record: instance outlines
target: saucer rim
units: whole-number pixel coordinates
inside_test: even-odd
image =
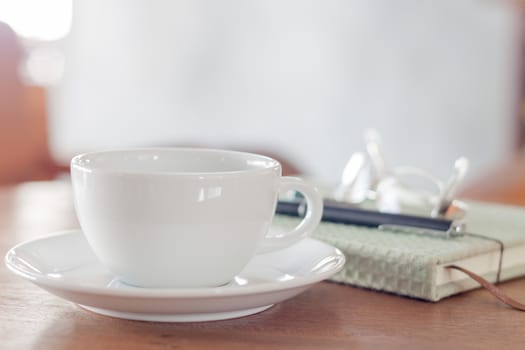
[[[137,289],[114,289],[102,287],[84,286],[60,280],[54,280],[44,275],[34,274],[19,269],[14,262],[16,250],[26,245],[33,244],[40,241],[72,235],[83,235],[82,229],[73,229],[60,231],[21,242],[9,249],[4,258],[4,263],[11,272],[41,287],[76,293],[86,293],[104,296],[145,298],[167,298],[188,299],[218,297],[228,297],[252,294],[262,294],[270,292],[276,292],[298,288],[317,283],[328,278],[341,270],[345,263],[345,256],[339,249],[319,240],[309,237],[304,238],[304,240],[313,241],[321,245],[328,247],[333,250],[331,254],[334,258],[329,269],[312,275],[300,276],[290,280],[277,282],[265,282],[254,285],[237,286],[236,288],[230,288],[226,286],[193,288],[145,288],[137,287]],[[102,264],[95,260],[91,263]]]

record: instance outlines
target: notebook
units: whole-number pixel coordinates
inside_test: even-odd
[[[372,228],[323,222],[311,236],[328,243],[340,249],[346,256],[346,266],[331,280],[343,283],[431,301],[437,301],[452,295],[479,287],[478,283],[459,271],[445,268],[453,264],[467,269],[483,277],[489,281],[496,282],[500,261],[500,244],[492,240],[469,236],[454,237],[447,239],[415,234],[383,231]],[[504,243],[504,248],[501,263],[500,282],[525,275],[525,208],[474,202],[468,202],[467,223],[467,231],[499,240]],[[296,224],[299,219],[278,215],[274,221],[275,225],[287,227]]]

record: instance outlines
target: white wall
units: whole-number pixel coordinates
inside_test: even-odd
[[[94,149],[143,145],[192,143],[234,146],[263,147],[283,153],[323,181],[336,182],[349,153],[363,148],[362,130],[374,126],[383,134],[390,163],[419,165],[443,177],[447,176],[456,157],[464,154],[472,160],[472,173],[481,173],[509,154],[512,144],[512,122],[515,113],[518,21],[516,15],[503,2],[475,0],[351,0],[317,1],[283,0],[278,1],[234,0],[210,1],[80,0],[75,2],[72,32],[65,43],[66,65],[64,80],[52,93],[51,116],[53,152],[63,160],[78,152]]]

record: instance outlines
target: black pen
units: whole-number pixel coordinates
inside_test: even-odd
[[[424,234],[446,238],[450,237],[451,234],[460,230],[460,226],[454,221],[443,218],[436,218],[402,214],[385,213],[377,211],[362,209],[351,204],[329,200],[324,200],[324,207],[322,221],[352,225],[374,227],[383,230],[388,230],[412,233]],[[279,214],[291,216],[301,216],[304,212],[304,202],[300,200],[294,201],[278,201],[276,211]]]

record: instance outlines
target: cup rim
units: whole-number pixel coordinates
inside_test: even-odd
[[[281,168],[279,161],[267,156],[255,153],[223,149],[191,147],[146,147],[142,148],[121,148],[87,152],[79,154],[73,157],[70,163],[71,170],[76,169],[81,171],[93,173],[124,174],[149,175],[154,175],[161,176],[166,175],[175,176],[197,176],[231,175],[250,174],[276,170]],[[121,169],[110,167],[98,167],[92,166],[85,160],[98,155],[120,153],[155,152],[186,152],[209,153],[222,153],[228,155],[249,157],[257,160],[261,160],[267,163],[263,166],[244,169],[234,170],[204,171],[166,171]]]

